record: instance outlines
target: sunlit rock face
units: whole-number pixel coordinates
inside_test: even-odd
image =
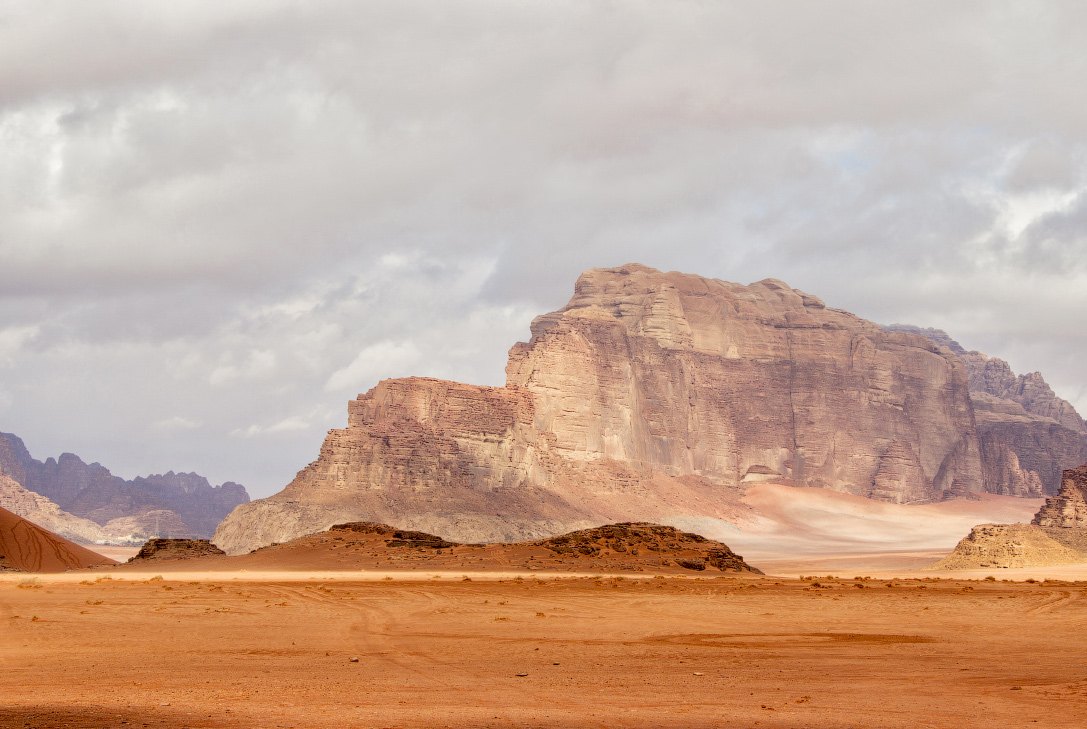
[[[1087,464],[1074,469],[1065,470],[1062,475],[1062,485],[1057,495],[1046,500],[1046,504],[1037,513],[1032,523],[1039,526],[1082,529],[1087,528]]]
[[[630,265],[584,272],[567,307],[534,320],[529,341],[511,348],[505,387],[481,387],[417,378],[384,381],[349,404],[348,427],[330,431],[319,455],[281,494],[238,507],[220,526],[213,541],[233,554],[353,520],[382,521],[463,541],[527,539],[611,521],[675,519],[689,514],[734,520],[743,509],[738,500],[746,486],[765,481],[826,488],[898,503],[923,502],[981,491],[982,467],[966,372],[956,353],[917,334],[888,331],[775,280],[743,285]]]

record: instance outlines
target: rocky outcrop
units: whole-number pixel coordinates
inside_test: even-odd
[[[1060,491],[1056,496],[1047,499],[1030,524],[985,524],[974,527],[969,535],[960,542],[949,556],[934,566],[938,569],[963,569],[987,567],[1028,567],[1087,562],[1087,465],[1063,471]]]
[[[982,489],[982,467],[966,373],[957,354],[916,334],[888,331],[772,279],[747,286],[631,265],[583,273],[566,308],[534,320],[531,340],[510,350],[506,387],[478,387],[418,378],[385,381],[349,404],[347,428],[330,431],[319,456],[279,495],[238,507],[219,527],[213,541],[233,554],[352,520],[391,522],[461,541],[507,541],[544,536],[605,521],[668,520],[694,515],[733,520],[743,508],[738,499],[747,484],[766,481],[824,488],[905,504],[972,494]]]
[[[481,544],[460,544],[432,534],[371,522],[352,522],[278,544],[269,545],[240,556],[209,556],[199,559],[157,564],[155,569],[216,570],[433,570],[465,572],[490,572],[533,571],[575,573],[657,572],[666,574],[721,573],[741,575],[762,574],[723,543],[667,526],[650,523],[619,523],[589,528],[542,540]],[[135,560],[124,568],[140,568]]]
[[[1032,523],[1044,527],[1075,528],[1087,528],[1087,465],[1063,471],[1062,483],[1059,493],[1054,497],[1047,499],[1045,504],[1036,515]]]
[[[1087,560],[1087,555],[1069,547],[1054,539],[1038,527],[1021,524],[982,524],[974,527],[969,535],[959,542],[949,555],[934,565],[933,569],[959,570],[963,569],[1036,567],[1083,562]]]
[[[1087,426],[1071,404],[1057,396],[1039,372],[1017,376],[1006,361],[974,351],[968,352],[943,331],[894,324],[889,330],[920,334],[958,354],[966,370],[975,415],[985,490],[993,493],[1033,497],[1056,494],[1060,487],[1062,470],[1087,461]]]
[[[42,462],[32,458],[20,438],[10,433],[0,433],[0,471],[26,489],[47,498],[63,511],[106,527],[105,541],[115,541],[119,535],[127,535],[126,540],[141,542],[150,536],[186,536],[209,537],[223,517],[235,507],[250,500],[244,488],[230,481],[214,487],[205,478],[194,473],[169,473],[136,478],[130,481],[121,479],[99,464],[86,464],[77,456],[68,453]]]
[[[147,541],[136,555],[128,560],[129,564],[153,561],[172,561],[211,556],[222,556],[224,552],[206,540],[159,538],[154,538]]]
[[[676,565],[684,569],[703,572],[707,568],[722,572],[744,572],[762,574],[761,570],[751,566],[724,544],[693,533],[681,531],[670,526],[648,523],[618,523],[573,532],[533,543],[546,548],[558,555],[583,555],[591,557],[612,558],[630,554],[653,553],[672,557]]]
[[[0,475],[0,507],[74,542],[86,544],[102,544],[113,541],[101,525],[63,511],[52,501],[39,494],[29,491],[7,476]]]

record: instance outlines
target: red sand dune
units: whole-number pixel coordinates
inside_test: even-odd
[[[72,569],[114,564],[116,562],[61,537],[0,507],[0,568],[30,572],[61,572]]]

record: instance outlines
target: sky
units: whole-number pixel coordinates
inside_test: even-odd
[[[581,270],[631,262],[745,283],[772,276],[876,322],[942,327],[967,347],[1005,358],[1017,372],[1041,371],[1059,394],[1087,412],[1087,94],[1087,4],[1079,2],[592,2],[427,1],[73,2],[0,0],[0,430],[19,434],[38,459],[72,451],[125,477],[177,469],[244,483],[256,497],[274,493],[316,456],[326,431],[346,424],[346,402],[388,376],[426,375],[480,384],[502,384],[508,347],[527,338],[531,317],[564,305]]]

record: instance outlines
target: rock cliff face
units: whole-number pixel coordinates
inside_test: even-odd
[[[966,369],[976,420],[985,489],[994,493],[1025,496],[1054,495],[1060,487],[1062,470],[1087,462],[1087,426],[1071,404],[1057,396],[1038,372],[1017,376],[1005,361],[976,352],[968,352],[941,330],[895,325],[891,330],[920,334],[958,354]]]
[[[101,525],[63,511],[55,503],[39,494],[29,491],[7,476],[0,475],[0,507],[5,509],[66,539],[85,544],[104,543],[110,541],[106,531]]]
[[[1087,527],[1087,464],[1074,469],[1070,469],[1063,472],[1061,489],[1055,497],[1049,498],[1036,515],[1032,523],[1041,527],[1082,528]]]
[[[319,456],[281,494],[237,508],[220,526],[213,541],[231,554],[356,520],[382,521],[463,541],[527,539],[611,521],[667,520],[687,515],[735,518],[743,488],[759,481],[821,487],[899,503],[922,502],[981,491],[982,469],[967,376],[957,354],[916,334],[888,331],[772,279],[746,286],[631,265],[583,273],[566,308],[534,320],[531,340],[510,350],[506,387],[478,387],[418,378],[385,381],[349,404],[347,428],[330,431]]]
[[[234,507],[250,500],[243,486],[230,482],[214,487],[205,478],[194,473],[170,473],[137,478],[126,482],[99,464],[86,464],[79,457],[69,453],[42,462],[32,458],[20,438],[10,433],[0,433],[0,472],[26,489],[48,499],[65,512],[107,528],[102,541],[144,541],[148,536],[210,537],[218,524]]]

